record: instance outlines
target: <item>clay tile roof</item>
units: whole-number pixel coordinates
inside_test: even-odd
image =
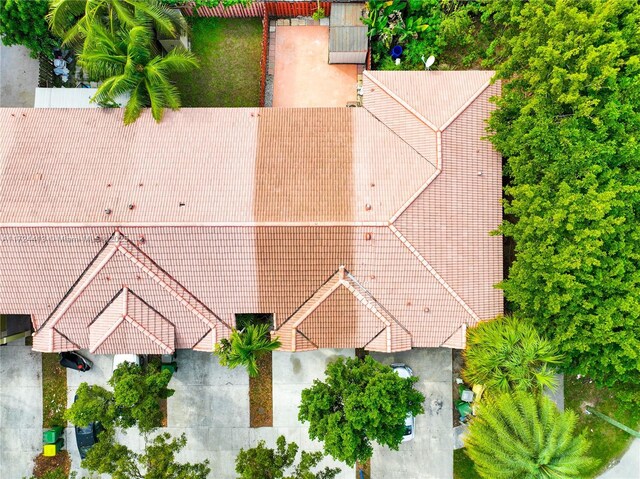
[[[174,325],[127,288],[123,288],[89,326],[90,348],[91,353],[106,354],[130,353],[145,354],[169,354],[175,352],[175,329]]]
[[[493,286],[502,280],[502,240],[489,234],[501,224],[501,159],[486,139],[486,120],[494,107],[489,98],[500,94],[500,83],[490,84],[492,72],[364,72],[362,108],[265,109],[187,109],[168,113],[158,125],[146,111],[134,125],[124,127],[119,110],[0,109],[0,314],[30,314],[35,328],[34,349],[51,352],[91,347],[102,352],[141,349],[164,351],[185,347],[208,352],[234,328],[236,313],[273,313],[275,336],[279,336],[285,350],[307,350],[322,347],[363,347],[377,351],[399,351],[414,347],[464,347],[466,327],[502,314],[502,293]]]

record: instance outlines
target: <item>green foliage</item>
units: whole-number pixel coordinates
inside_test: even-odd
[[[81,383],[76,393],[77,398],[73,404],[65,413],[65,418],[74,425],[85,426],[94,421],[100,422],[106,430],[116,427],[128,428],[137,425],[142,433],[151,431],[160,425],[162,416],[159,400],[170,396],[175,392],[167,387],[172,375],[169,371],[162,371],[156,366],[150,364],[148,369],[145,373],[139,366],[125,362],[118,366],[109,382],[114,389],[114,393],[99,386]]]
[[[68,476],[63,468],[64,467],[60,466],[53,469],[48,470],[38,477],[34,476],[31,476],[30,479],[76,479],[77,475],[77,471],[72,471]]]
[[[90,423],[95,421],[99,422],[106,428],[111,428],[115,426],[119,414],[116,408],[113,393],[98,385],[90,385],[84,382],[79,385],[76,393],[76,397],[75,401],[69,409],[67,409],[64,415],[65,419],[76,426],[85,427]]]
[[[340,472],[340,468],[331,468],[327,467],[321,471],[315,473],[311,471],[325,457],[322,452],[310,453],[302,450],[301,458],[292,475],[285,476],[285,471],[294,465],[298,449],[297,443],[291,443],[287,444],[284,436],[278,436],[276,450],[265,447],[265,441],[260,441],[256,447],[247,450],[241,449],[236,459],[236,471],[239,475],[237,479],[333,479]]]
[[[54,48],[58,46],[59,41],[50,31],[45,18],[49,5],[48,0],[0,0],[0,35],[3,44],[7,46],[16,45],[23,45],[29,49],[33,58],[41,54],[51,57]]]
[[[364,361],[354,358],[339,358],[327,366],[325,382],[314,380],[312,387],[302,391],[302,398],[298,416],[300,421],[308,421],[310,425],[309,431],[310,437],[324,442],[324,450],[334,458],[353,466],[356,461],[364,462],[372,456],[372,440],[397,451],[404,434],[404,423],[407,413],[411,412],[414,416],[424,412],[422,404],[425,397],[412,386],[418,379],[414,377],[406,379],[401,378],[388,366],[382,364],[367,356]]]
[[[493,21],[505,32],[495,46],[505,60],[498,69],[498,76],[507,80],[490,123],[495,147],[508,159],[506,170],[511,178],[504,211],[518,220],[504,223],[500,232],[515,239],[517,257],[501,287],[519,314],[532,319],[538,332],[552,339],[566,358],[563,367],[568,372],[586,374],[601,385],[640,384],[640,229],[638,225],[640,210],[640,152],[638,141],[640,126],[640,5],[634,0],[567,0],[561,1],[541,0],[503,2],[488,1]]]
[[[571,411],[559,412],[554,403],[543,395],[531,395],[525,391],[501,396],[495,400],[486,402],[480,405],[476,417],[471,420],[465,442],[467,455],[474,461],[477,472],[483,477],[493,479],[508,478],[539,479],[552,477],[559,479],[582,478],[597,466],[597,461],[586,455],[589,445],[585,437],[575,433],[576,415]]]
[[[182,16],[177,12],[173,11],[156,0],[52,0],[50,12],[47,16],[52,30],[61,37],[65,43],[74,45],[77,49],[87,50],[86,37],[96,25],[101,26],[112,35],[122,28],[131,29],[141,24],[150,22],[157,31],[174,38],[178,32],[187,30],[187,25]]]
[[[100,439],[88,452],[87,456],[82,462],[82,466],[90,471],[102,474],[108,474],[114,479],[158,479],[162,478],[181,479],[206,479],[210,471],[208,459],[201,463],[177,463],[175,457],[186,445],[187,441],[184,433],[178,438],[173,438],[167,433],[160,434],[151,441],[146,443],[144,453],[139,454],[132,451],[125,446],[115,442],[113,431],[106,431],[100,434]]]
[[[390,53],[390,49],[397,44],[404,47],[402,62],[403,69],[424,69],[421,57],[439,53],[442,45],[438,35],[442,14],[439,0],[413,0],[409,1],[389,0],[370,0],[367,4],[368,13],[362,20],[364,24],[368,26],[368,34],[372,41],[372,54],[374,63],[380,68],[396,69],[385,61]]]
[[[137,425],[141,432],[150,431],[160,425],[162,418],[162,412],[158,400],[170,397],[175,392],[167,387],[172,375],[168,370],[161,371],[157,365],[149,364],[147,372],[143,372],[140,366],[125,361],[115,370],[109,383],[114,389],[114,401],[117,409],[120,413],[120,426],[125,427]]]
[[[233,330],[229,339],[223,338],[215,347],[214,353],[219,357],[219,363],[232,369],[241,366],[246,368],[249,376],[254,377],[258,375],[258,367],[257,360],[260,355],[278,349],[281,345],[280,341],[276,338],[272,340],[269,336],[269,324],[260,324],[256,325],[250,324],[242,330]]]
[[[129,124],[135,121],[146,107],[150,107],[153,118],[158,122],[162,119],[166,107],[176,111],[180,106],[179,93],[169,79],[169,75],[176,72],[185,72],[199,65],[191,53],[178,49],[173,50],[165,56],[152,56],[152,33],[148,25],[138,25],[129,30],[121,29],[114,35],[99,24],[94,24],[87,35],[84,52],[79,56],[79,64],[95,79],[104,80],[92,100],[101,103],[115,101],[119,95],[130,94],[124,110],[124,123]]]
[[[557,386],[554,375],[554,365],[560,363],[562,357],[556,353],[556,349],[549,341],[540,337],[526,319],[512,317],[501,317],[490,321],[482,322],[467,331],[467,347],[464,353],[465,367],[462,373],[468,383],[485,385],[487,394],[517,391],[542,392],[543,387],[555,389]]]

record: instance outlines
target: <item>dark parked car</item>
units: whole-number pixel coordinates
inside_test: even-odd
[[[84,427],[75,426],[75,431],[77,446],[81,459],[85,458],[89,450],[94,444],[98,442],[98,434],[105,429],[99,422],[91,422],[88,426]],[[74,402],[78,398],[74,396]]]
[[[83,372],[90,370],[93,365],[91,361],[74,352],[63,352],[59,354],[60,358],[60,365],[67,368]]]

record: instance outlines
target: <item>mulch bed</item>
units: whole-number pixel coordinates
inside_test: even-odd
[[[58,354],[52,353],[42,353],[42,360],[43,423],[43,428],[49,428],[55,426],[67,426],[63,416],[65,410],[67,406],[67,378],[66,369],[59,365],[59,361]]]
[[[37,478],[42,478],[47,473],[55,470],[56,469],[61,469],[67,477],[70,471],[71,462],[70,457],[67,451],[63,450],[53,457],[46,457],[42,454],[37,456],[34,461],[34,466],[33,475]]]
[[[258,376],[254,378],[249,378],[250,421],[250,427],[254,428],[263,427],[273,427],[273,402],[272,367],[272,353],[268,352],[259,356],[257,361],[259,372]]]
[[[364,473],[364,478],[367,479],[371,479],[371,460],[369,460],[364,463],[357,462],[356,465],[355,471],[356,475],[356,479],[362,479],[360,475],[360,472],[361,468]]]

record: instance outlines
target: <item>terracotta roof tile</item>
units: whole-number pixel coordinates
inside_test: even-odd
[[[493,107],[487,98],[499,93],[499,85],[486,86],[492,72],[376,72],[365,75],[365,109],[204,109],[170,112],[159,126],[146,114],[132,126],[122,127],[118,111],[0,109],[0,313],[31,314],[37,331],[33,347],[44,352],[91,347],[90,324],[123,288],[140,297],[139,308],[103,342],[110,351],[129,348],[126,337],[138,336],[137,343],[182,347],[207,351],[235,325],[235,313],[273,313],[284,349],[306,350],[317,347],[365,347],[379,351],[435,346],[463,347],[465,326],[502,313],[502,294],[492,286],[502,279],[502,242],[488,234],[501,222],[501,160],[484,139],[484,122]],[[175,326],[175,346],[170,345],[166,321]],[[83,148],[68,146],[68,137]]]

